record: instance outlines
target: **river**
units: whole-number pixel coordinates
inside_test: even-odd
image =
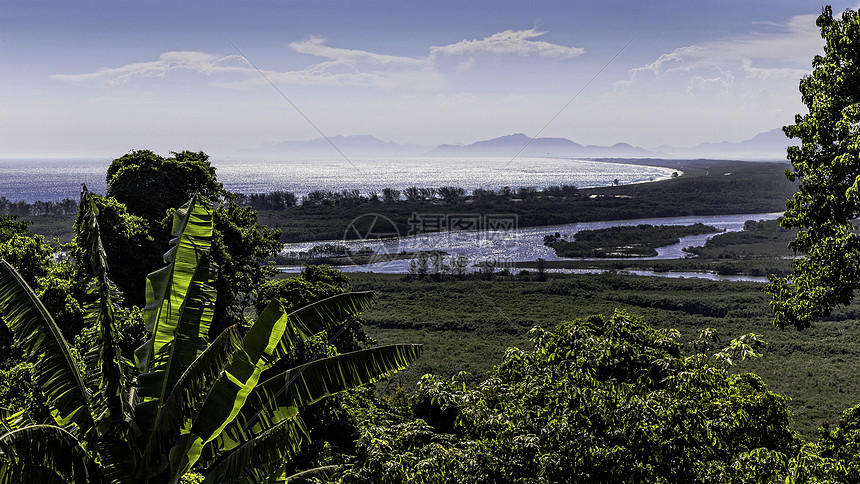
[[[600,229],[615,226],[631,226],[640,224],[663,225],[688,225],[699,223],[714,226],[724,231],[741,231],[746,220],[775,220],[782,213],[748,214],[701,216],[669,217],[613,221],[588,222],[550,226],[520,228],[515,226],[505,230],[450,231],[425,233],[421,235],[378,240],[368,239],[353,241],[320,241],[286,244],[284,253],[299,253],[325,243],[344,245],[355,251],[367,246],[379,254],[395,254],[403,251],[410,252],[436,250],[445,252],[451,256],[466,256],[470,264],[491,263],[499,267],[515,262],[534,261],[541,257],[547,261],[568,260],[555,256],[553,250],[543,245],[543,236],[557,232],[569,238],[578,231]],[[703,246],[705,241],[717,234],[706,234],[680,238],[680,243],[656,249],[658,256],[638,259],[651,260],[685,258],[684,247]],[[345,272],[406,273],[409,267],[409,260],[397,260],[382,263],[337,267]],[[765,282],[766,278],[746,276],[721,276],[705,273],[656,273],[648,271],[630,271],[637,274],[667,277],[700,277],[717,280],[739,280]],[[283,272],[299,272],[300,267],[282,267]],[[564,272],[590,272],[587,270],[564,270]],[[386,221],[380,216],[380,225]]]

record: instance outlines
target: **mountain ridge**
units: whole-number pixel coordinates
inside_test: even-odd
[[[519,156],[546,157],[619,158],[724,158],[758,160],[785,160],[785,147],[793,143],[778,129],[757,134],[752,138],[738,142],[705,142],[692,147],[676,147],[666,146],[648,149],[621,142],[609,146],[593,145],[584,145],[563,137],[552,137],[532,138],[522,133],[516,133],[478,141],[468,144],[442,144],[432,148],[381,140],[369,134],[331,136],[301,141],[285,141],[259,148],[245,150],[236,153],[237,156],[268,157],[300,156],[305,157],[331,157],[339,152],[349,157],[408,156],[455,156],[508,157]]]

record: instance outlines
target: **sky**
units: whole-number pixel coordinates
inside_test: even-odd
[[[133,149],[150,149],[162,154],[188,149],[222,157],[280,142],[367,133],[386,141],[421,145],[464,144],[514,133],[545,137],[564,137],[582,144],[603,145],[625,142],[645,148],[693,146],[702,142],[741,141],[793,122],[795,113],[806,113],[797,89],[799,79],[810,71],[813,56],[823,51],[815,19],[823,6],[815,1],[775,0],[433,1],[346,1],[190,0],[36,1],[0,0],[0,157],[117,157]],[[835,12],[858,8],[856,0],[831,3]]]

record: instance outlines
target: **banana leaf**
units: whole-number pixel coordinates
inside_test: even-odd
[[[285,420],[261,433],[232,452],[209,472],[202,484],[224,484],[228,483],[259,484],[266,482],[271,475],[279,473],[286,463],[297,454],[303,441],[309,441],[309,434],[301,418],[297,416],[293,418]]]
[[[242,347],[238,327],[234,325],[224,330],[186,370],[177,382],[168,397],[159,402],[159,407],[151,425],[140,422],[142,427],[149,429],[145,434],[148,438],[144,454],[144,467],[147,475],[155,475],[166,469],[169,463],[167,456],[168,452],[178,441],[181,433],[187,433],[191,427],[192,420],[198,413],[213,384],[217,381],[232,355]],[[145,380],[149,374],[144,374],[137,377]]]
[[[369,291],[362,292],[349,292],[336,295],[305,306],[288,314],[289,322],[286,330],[281,338],[273,348],[270,357],[273,362],[291,354],[299,340],[306,340],[321,332],[343,324],[367,310],[374,300],[374,293]]]
[[[34,423],[25,410],[16,411],[4,407],[0,407],[0,434],[12,431]]]
[[[100,337],[98,343],[85,357],[85,361],[90,385],[98,389],[90,401],[91,411],[96,417],[96,428],[100,435],[105,433],[109,426],[123,423],[130,419],[129,385],[126,365],[120,355],[115,332],[115,307],[120,303],[121,295],[115,284],[108,277],[107,257],[103,247],[97,218],[99,210],[96,198],[83,187],[80,208],[83,221],[79,235],[79,242],[89,253],[90,265],[95,278],[88,287],[88,301],[86,305],[85,326],[98,328]]]
[[[0,313],[14,336],[17,343],[24,353],[35,359],[34,376],[42,391],[46,395],[51,413],[59,426],[66,427],[75,436],[89,439],[94,428],[94,423],[89,404],[89,395],[77,365],[70,354],[68,345],[53,319],[38,298],[14,268],[4,260],[0,260]]]
[[[61,479],[65,482],[97,483],[106,482],[97,464],[88,454],[74,435],[59,427],[48,425],[33,425],[0,435],[0,484],[38,483],[55,481]]]
[[[165,255],[165,261],[168,265],[147,276],[146,295],[147,304],[144,309],[144,316],[147,329],[152,337],[134,352],[140,373],[162,370],[169,371],[165,381],[174,381],[184,368],[167,368],[171,362],[177,362],[182,359],[189,363],[204,349],[211,317],[206,311],[207,303],[197,302],[190,304],[199,314],[199,323],[196,327],[197,333],[180,348],[174,346],[177,327],[189,293],[194,283],[200,261],[209,250],[213,227],[213,214],[211,204],[201,201],[196,195],[174,214],[171,248]],[[211,298],[210,290],[204,287],[211,279],[207,270],[204,279],[200,273],[197,279],[197,297]],[[174,352],[180,357],[173,360]],[[193,356],[188,355],[193,351]]]
[[[241,410],[224,428],[215,439],[205,446],[201,456],[201,465],[208,466],[222,454],[249,440],[258,433],[297,413],[297,408],[314,403],[325,397],[342,391],[378,381],[408,366],[420,355],[422,345],[387,345],[316,360],[293,368],[270,378],[256,387],[250,394]]]

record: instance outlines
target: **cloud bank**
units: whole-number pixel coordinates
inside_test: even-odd
[[[444,76],[435,60],[445,57],[466,57],[461,66],[474,65],[476,55],[515,56],[534,56],[561,60],[573,58],[583,54],[585,49],[535,40],[547,33],[531,29],[528,30],[506,30],[481,39],[467,40],[444,46],[432,46],[425,57],[406,57],[330,46],[323,37],[311,36],[304,40],[290,43],[289,48],[294,52],[326,60],[313,63],[302,69],[290,71],[263,71],[266,77],[273,82],[306,85],[339,86],[362,86],[389,89],[408,87],[413,90],[439,89],[444,83]],[[211,53],[192,51],[175,51],[161,54],[157,60],[130,64],[111,68],[102,68],[95,72],[79,74],[60,74],[49,76],[54,80],[69,83],[94,83],[106,85],[121,85],[136,79],[165,77],[175,71],[195,72],[212,78],[212,84],[220,87],[247,88],[267,83],[247,60],[237,55],[219,56]]]
[[[687,92],[698,91],[697,87],[732,84],[738,79],[757,80],[789,79],[793,82],[811,71],[809,65],[813,56],[821,51],[822,42],[819,31],[815,24],[815,15],[794,16],[786,25],[768,25],[777,31],[773,33],[755,33],[735,38],[719,40],[681,47],[660,55],[655,61],[629,70],[629,80],[618,83],[618,87],[629,87],[648,84],[661,84],[668,87],[681,80],[686,81]]]

